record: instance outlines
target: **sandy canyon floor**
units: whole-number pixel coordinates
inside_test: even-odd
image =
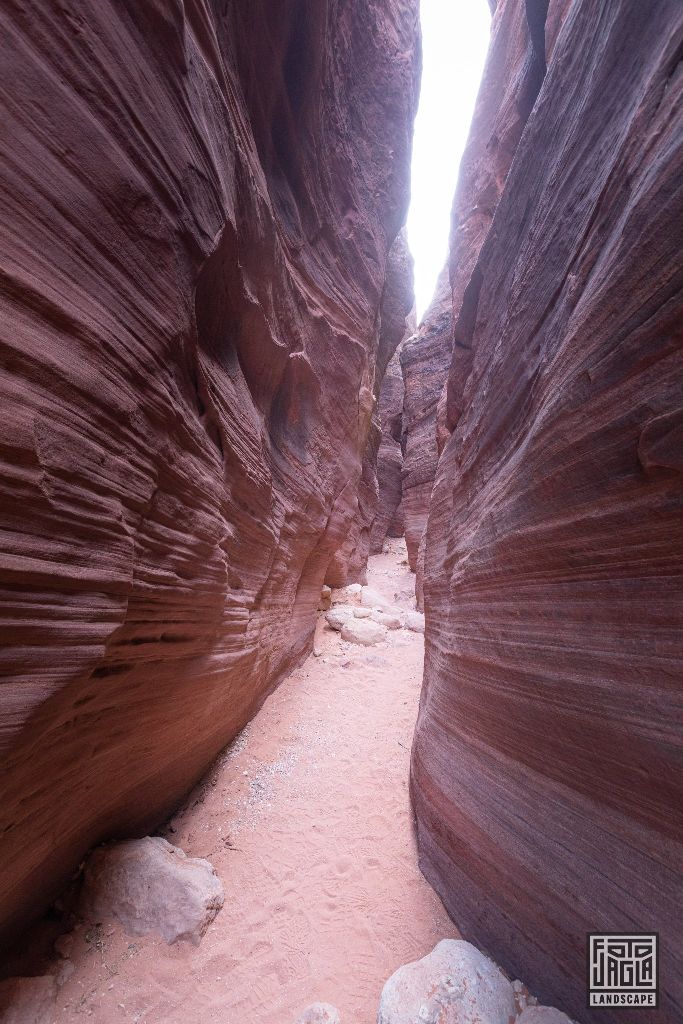
[[[258,715],[229,748],[163,832],[190,855],[210,858],[225,887],[225,904],[197,949],[186,943],[170,946],[156,936],[132,939],[116,924],[77,929],[69,956],[75,968],[59,990],[55,1021],[130,1022],[134,1024],[292,1024],[310,1002],[327,1001],[340,1008],[343,1024],[373,1024],[383,983],[396,968],[429,952],[440,938],[458,937],[439,900],[419,872],[408,792],[409,755],[422,675],[423,636],[404,630],[391,632],[387,642],[371,648],[353,646],[328,629],[320,615],[314,655],[270,697]],[[367,582],[397,605],[412,608],[414,579],[406,566],[404,541],[393,541],[370,562]]]

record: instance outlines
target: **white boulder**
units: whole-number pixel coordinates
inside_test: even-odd
[[[340,631],[348,619],[353,617],[354,611],[354,607],[350,605],[335,605],[325,615],[327,624],[332,630]]]
[[[169,943],[182,939],[198,944],[209,925],[224,904],[223,887],[213,867],[207,860],[187,857],[184,852],[160,837],[146,837],[94,850],[86,863],[83,892],[81,898],[81,912],[84,919],[96,922],[112,918],[117,919],[129,934],[138,936],[157,931]]]
[[[400,967],[386,983],[382,992],[377,1020],[377,1024],[508,1024],[517,1016],[512,986],[495,964],[469,943],[461,940],[443,940],[423,959]]]
[[[355,583],[342,588],[332,591],[332,604],[359,604],[362,588],[361,584]]]
[[[396,630],[400,628],[402,624],[400,616],[394,612],[386,612],[375,609],[372,609],[370,613],[372,620],[384,626],[390,630]]]
[[[425,631],[425,618],[422,613],[415,611],[405,612],[404,621],[405,628],[415,632],[424,633]]]
[[[391,610],[392,607],[391,602],[386,599],[380,592],[369,586],[364,586],[361,591],[360,602],[363,607],[374,608],[384,610]]]
[[[369,619],[359,619],[352,616],[343,626],[341,633],[342,639],[356,644],[367,646],[371,646],[382,641],[386,638],[387,632],[385,627]]]
[[[339,1012],[334,1006],[324,1003],[315,1003],[308,1006],[298,1018],[296,1024],[340,1024],[340,1016]]]

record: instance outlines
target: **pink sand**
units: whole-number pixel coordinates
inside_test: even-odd
[[[226,903],[197,949],[185,943],[169,947],[156,936],[132,939],[113,923],[98,929],[78,928],[71,957],[76,969],[59,991],[55,1022],[82,1021],[84,1014],[102,1023],[128,1021],[137,1024],[293,1024],[300,1012],[313,1001],[329,1001],[341,1010],[342,1024],[370,1024],[375,1020],[382,984],[399,965],[425,955],[440,939],[458,935],[418,868],[408,791],[409,750],[417,711],[423,659],[423,636],[402,630],[390,634],[389,642],[367,649],[349,644],[325,627],[322,615],[315,644],[322,656],[312,656],[275,693],[173,819],[166,837],[191,855],[210,858],[224,884]],[[406,568],[404,541],[390,541],[386,552],[370,560],[368,582],[397,604],[412,608],[413,577]]]

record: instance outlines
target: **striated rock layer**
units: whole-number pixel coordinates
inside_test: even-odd
[[[476,291],[478,284],[477,259],[488,233],[525,125],[539,91],[558,30],[570,0],[500,0],[494,12],[489,48],[466,147],[462,159],[452,208],[449,259],[453,318],[452,365],[444,378],[437,418],[439,452],[449,436],[446,412],[446,376],[452,403],[461,395],[471,368],[471,319],[476,309]]]
[[[405,390],[403,413],[403,435],[404,455],[402,477],[402,505],[406,542],[410,567],[416,574],[416,592],[418,607],[422,608],[422,583],[423,551],[420,547],[427,521],[432,487],[439,455],[437,448],[437,404],[446,380],[452,349],[452,316],[451,293],[447,267],[440,275],[434,297],[416,333],[403,347],[400,358]]]
[[[378,487],[378,497],[376,510],[370,533],[370,554],[381,553],[385,537],[399,537],[404,535],[404,520],[402,504],[402,473],[404,460],[402,446],[404,391],[404,382],[401,367],[401,353],[408,339],[415,332],[415,316],[412,310],[406,321],[405,334],[388,365],[387,370],[382,380],[377,410],[381,432],[381,439],[377,455],[376,468]]]
[[[6,936],[54,893],[87,848],[104,837],[139,834],[171,807],[309,646],[323,578],[352,521],[377,382],[390,356],[378,344],[387,255],[404,220],[417,73],[417,0],[302,0],[203,3],[53,2],[10,2],[2,10],[3,144],[0,151],[0,185],[4,199],[2,377],[2,675],[0,735],[4,789],[0,827],[0,931]]]
[[[517,0],[500,0],[492,24],[490,46],[470,132],[460,166],[459,178],[453,202],[449,264],[439,279],[432,304],[425,315],[418,334],[402,357],[406,394],[403,490],[406,537],[411,567],[416,573],[416,597],[420,608],[423,602],[424,534],[438,457],[449,434],[446,422],[446,380],[450,369],[452,396],[462,389],[470,367],[470,351],[465,339],[471,307],[465,301],[466,290],[493,217],[520,138],[540,85],[568,4],[568,0],[526,4]],[[546,20],[543,26],[543,6],[548,7]]]
[[[376,357],[374,392],[366,394],[370,403],[371,418],[369,434],[362,460],[362,471],[354,514],[346,537],[327,570],[326,583],[333,587],[341,587],[354,582],[366,582],[367,560],[372,548],[372,534],[380,503],[380,495],[377,468],[383,435],[381,416],[381,386],[391,360],[405,333],[406,321],[414,303],[413,284],[413,260],[408,247],[405,228],[397,238],[389,254],[379,320],[379,340]],[[361,402],[366,393],[361,391]]]
[[[403,457],[401,448],[402,416],[404,389],[400,365],[400,349],[398,349],[390,362],[382,383],[378,407],[381,435],[376,464],[378,491],[377,505],[370,532],[370,554],[381,553],[385,537],[403,536],[403,522],[401,480]]]
[[[463,932],[539,995],[581,1021],[675,1022],[683,1016],[683,940],[679,909],[683,860],[683,727],[680,702],[682,669],[683,436],[682,99],[683,8],[677,0],[648,5],[626,0],[605,4],[572,0],[469,286],[460,341],[471,353],[468,373],[453,361],[448,400],[449,437],[438,465],[427,529],[425,585],[426,631],[425,681],[412,758],[412,785],[422,865]],[[660,1009],[586,1010],[586,932],[656,931],[661,938]]]
[[[498,0],[491,27],[491,40],[466,146],[462,157],[452,209],[449,264],[455,320],[461,313],[465,291],[474,270],[481,247],[487,235],[523,130],[543,80],[547,62],[551,59],[558,33],[571,0]]]

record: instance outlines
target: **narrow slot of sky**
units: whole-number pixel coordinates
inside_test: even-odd
[[[421,0],[421,18],[423,42],[423,66],[420,102],[415,124],[412,166],[412,194],[408,217],[408,239],[415,261],[415,291],[418,323],[432,299],[438,276],[447,258],[451,208],[461,158],[466,142],[487,51],[491,19],[486,0]]]

